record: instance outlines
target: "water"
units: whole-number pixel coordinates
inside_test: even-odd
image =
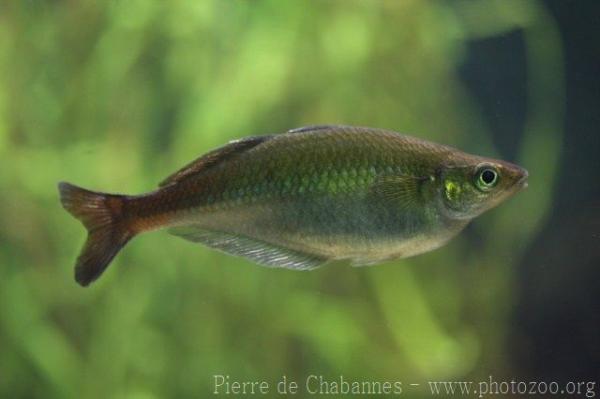
[[[4,7],[0,16],[0,176],[3,189],[0,209],[0,397],[89,398],[130,397],[205,397],[226,387],[216,384],[229,375],[230,397],[238,389],[268,385],[267,397],[290,395],[295,381],[298,397],[317,396],[319,390],[366,389],[398,396],[398,384],[405,397],[429,397],[438,382],[472,382],[470,389],[489,392],[518,389],[505,395],[519,396],[519,382],[533,383],[537,391],[558,389],[557,396],[590,397],[596,394],[600,364],[599,227],[599,91],[598,3],[532,2],[317,2],[228,2],[168,3],[12,4]],[[422,256],[363,269],[338,263],[310,273],[265,269],[158,232],[141,237],[128,245],[98,283],[86,290],[74,283],[72,266],[84,239],[84,229],[59,206],[56,183],[62,179],[94,189],[131,193],[151,191],[167,174],[203,153],[234,138],[323,123],[339,123],[389,128],[480,154],[513,161],[530,170],[529,188],[478,219],[446,247]]]

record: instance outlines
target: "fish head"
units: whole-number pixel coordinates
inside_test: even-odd
[[[456,165],[449,165],[441,171],[441,183],[440,192],[442,207],[446,215],[454,219],[471,219],[496,206],[514,194],[527,187],[528,171],[514,164],[504,161],[475,157],[467,162]]]

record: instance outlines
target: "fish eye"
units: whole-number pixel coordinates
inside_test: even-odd
[[[493,167],[485,166],[480,169],[476,175],[476,184],[478,188],[484,191],[490,189],[495,186],[498,180],[498,173]]]

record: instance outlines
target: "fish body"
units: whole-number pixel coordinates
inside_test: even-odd
[[[76,280],[85,286],[98,277],[121,247],[132,237],[142,232],[164,228],[179,236],[265,265],[298,269],[311,269],[332,260],[348,259],[355,265],[373,264],[389,259],[411,256],[438,248],[463,229],[471,219],[502,201],[526,185],[527,172],[518,166],[502,161],[467,154],[450,147],[379,129],[343,126],[317,126],[292,130],[282,134],[252,137],[232,142],[199,158],[165,180],[156,191],[138,197],[95,193],[64,183],[60,185],[63,206],[83,222],[91,233],[76,266]],[[94,237],[99,232],[106,236]]]

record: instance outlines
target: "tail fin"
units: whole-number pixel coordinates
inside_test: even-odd
[[[61,202],[64,208],[76,218],[80,220],[88,230],[88,238],[77,260],[75,268],[75,279],[81,286],[87,286],[101,275],[118,252],[135,234],[128,229],[123,216],[123,204],[126,199],[122,196],[93,192],[61,181],[58,186]]]

